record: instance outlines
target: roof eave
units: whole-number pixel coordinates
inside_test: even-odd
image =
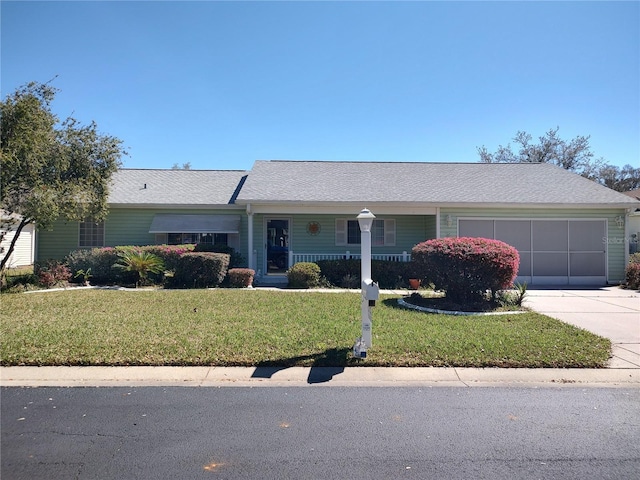
[[[109,208],[138,208],[161,209],[220,209],[239,210],[243,210],[245,206],[234,204],[178,204],[156,203],[109,203]]]

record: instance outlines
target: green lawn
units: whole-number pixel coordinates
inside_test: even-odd
[[[608,359],[611,345],[609,340],[536,313],[510,314],[500,316],[466,317],[427,314],[397,308],[396,297],[382,296],[373,313],[373,346],[365,360],[351,358],[351,348],[360,331],[360,293],[312,293],[217,289],[209,290],[113,291],[109,290],[84,290],[23,294],[5,294],[0,297],[0,364],[5,365],[231,365],[334,366],[352,365],[388,366],[604,367]]]

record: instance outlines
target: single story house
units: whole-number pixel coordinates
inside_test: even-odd
[[[518,249],[521,260],[518,279],[533,284],[576,285],[618,283],[624,280],[624,270],[628,257],[628,215],[640,206],[639,201],[550,164],[418,163],[301,161],[256,161],[251,171],[159,170],[122,169],[115,174],[109,198],[110,212],[104,223],[58,221],[51,231],[39,232],[37,258],[61,258],[74,249],[102,246],[188,243],[195,242],[225,243],[237,249],[257,273],[257,281],[286,281],[286,269],[296,262],[360,257],[360,234],[356,217],[365,206],[376,216],[372,233],[372,258],[409,260],[412,247],[423,240],[455,236],[477,236],[502,240]]]

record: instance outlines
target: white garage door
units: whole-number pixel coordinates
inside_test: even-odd
[[[545,284],[564,285],[600,285],[606,283],[606,244],[603,240],[606,236],[606,220],[515,220],[481,219],[459,219],[458,231],[460,237],[478,237],[498,239],[515,247],[520,255],[520,266],[518,274],[518,281],[541,285]]]

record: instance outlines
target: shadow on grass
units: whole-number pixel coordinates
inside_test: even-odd
[[[396,297],[392,298],[388,298],[381,301],[384,305],[391,308],[404,310],[406,311],[407,309],[398,304],[398,299],[399,298]]]
[[[270,378],[276,373],[285,369],[303,364],[307,365],[309,360],[311,361],[311,368],[306,382],[310,384],[329,382],[334,376],[344,372],[345,365],[349,364],[351,349],[343,348],[340,349],[332,348],[316,354],[279,359],[266,361],[258,363],[252,375],[252,378]]]

